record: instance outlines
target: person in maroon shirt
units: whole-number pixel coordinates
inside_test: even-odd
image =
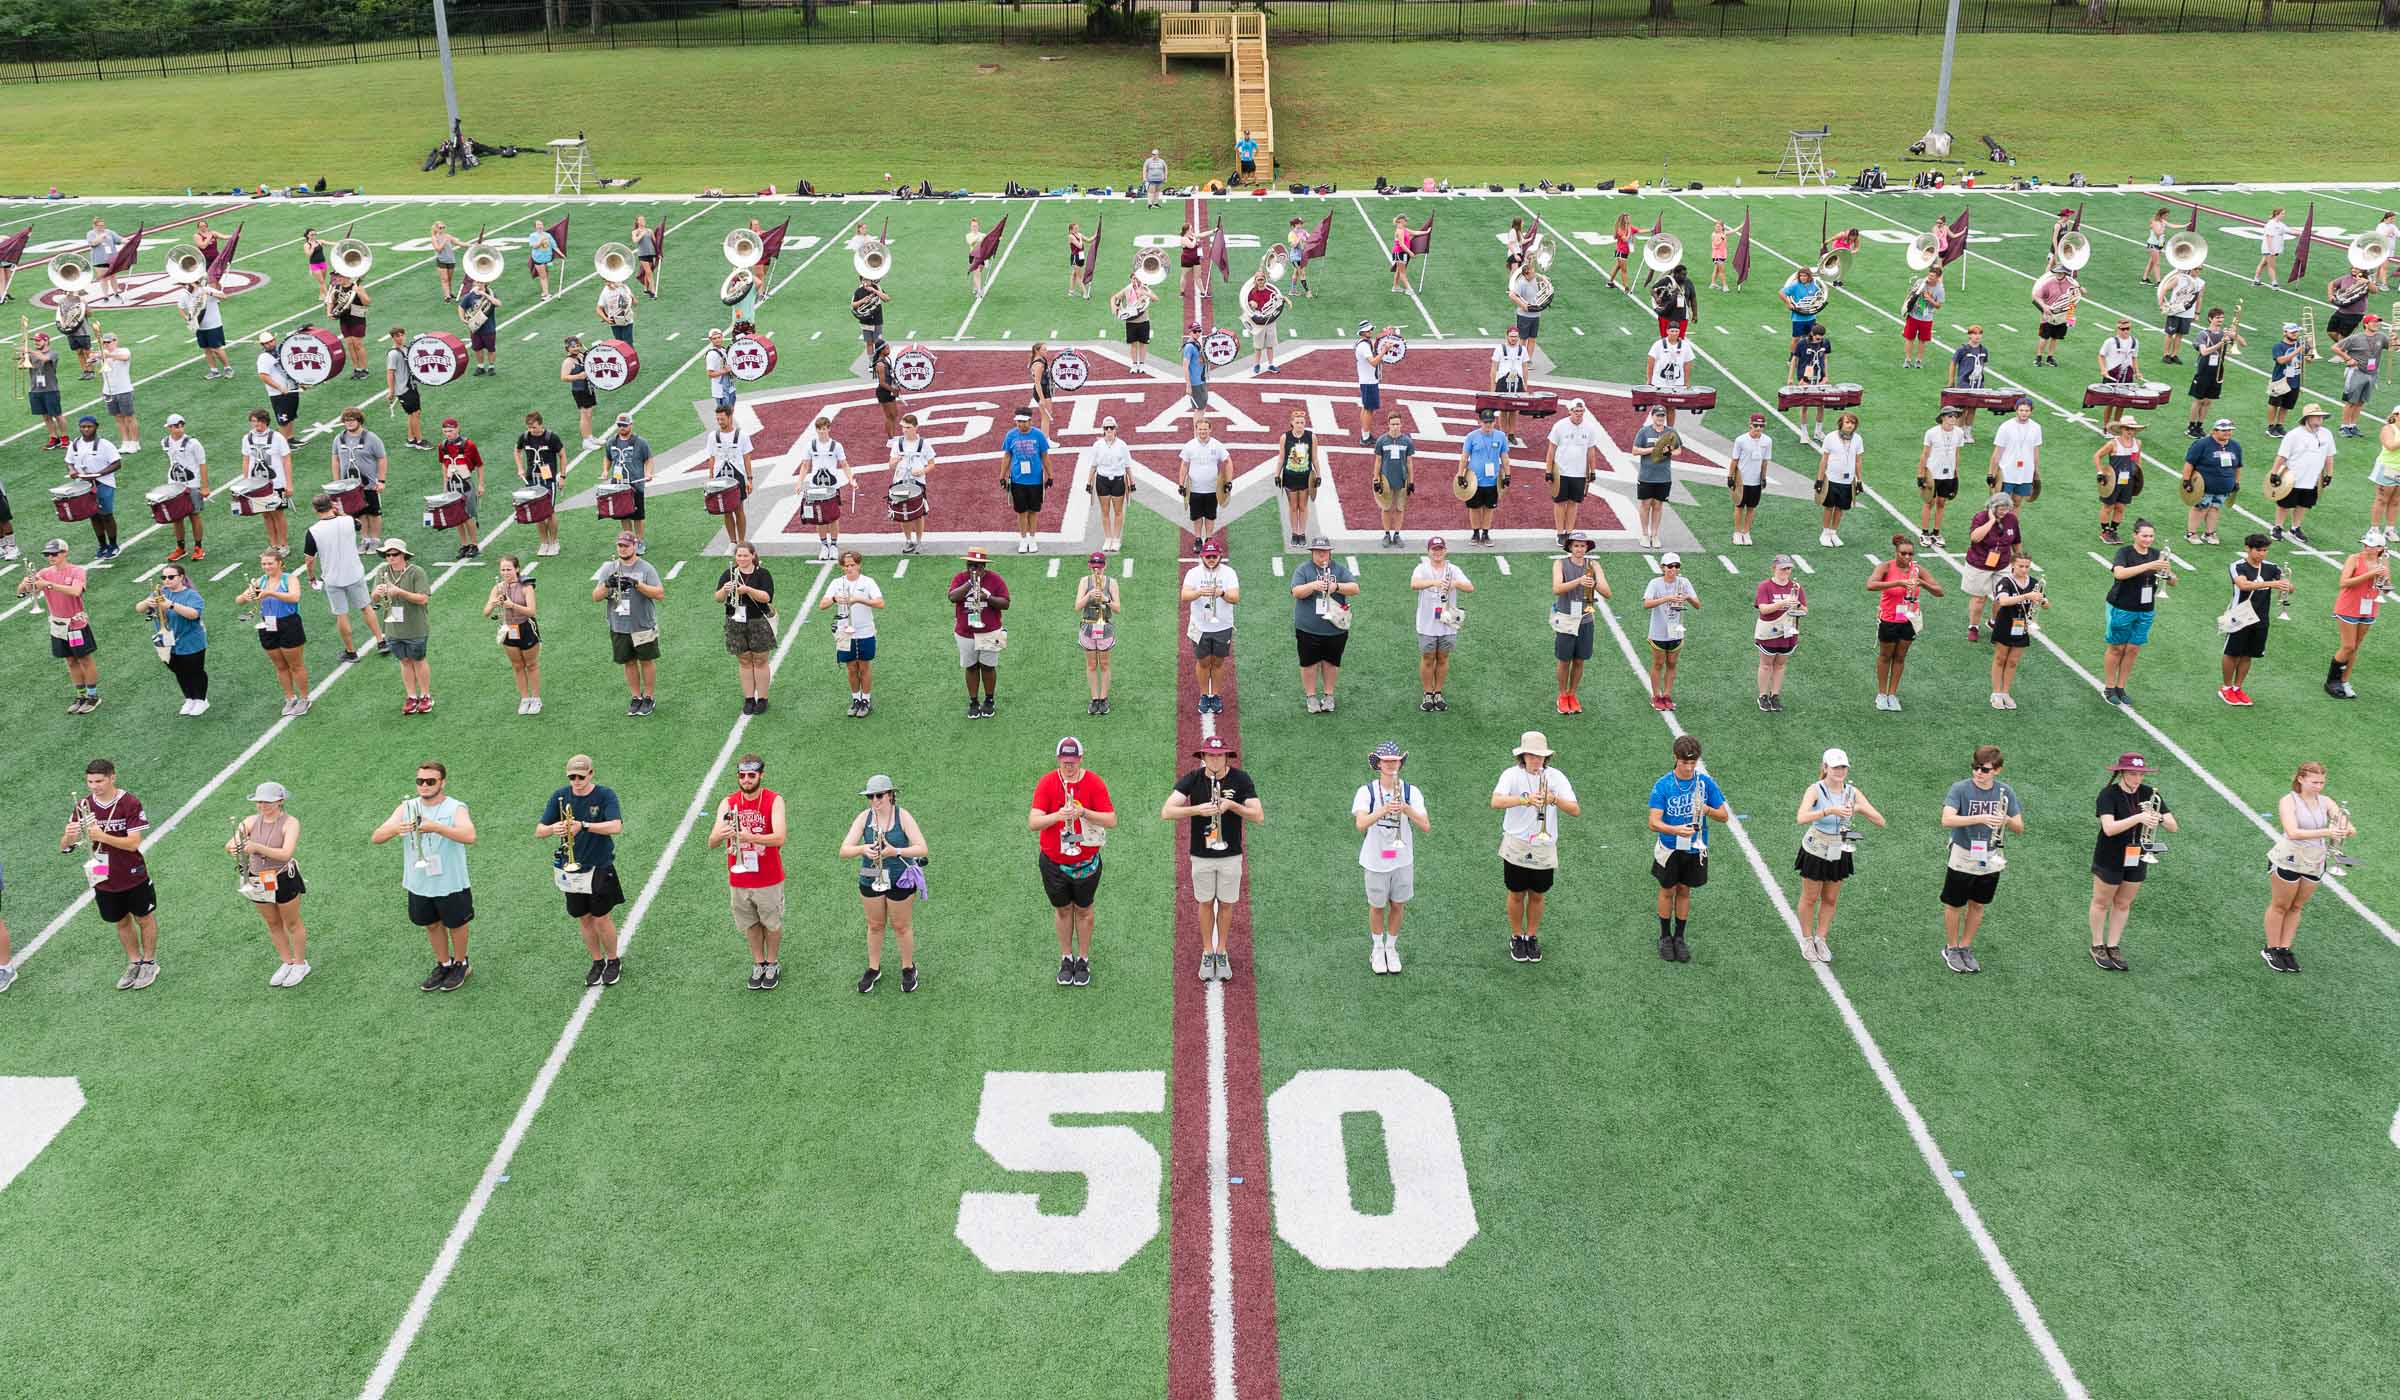
[[[1980,641],[1979,618],[1991,597],[1996,576],[2007,571],[2023,539],[2016,496],[1996,489],[1985,506],[1971,521],[1962,586],[1968,597],[1968,640]]]
[[[480,499],[484,491],[484,462],[475,443],[464,436],[456,418],[445,418],[441,425],[442,438],[436,446],[436,455],[441,474],[443,490],[463,494],[467,516],[459,527],[458,557],[464,559],[480,556],[478,518]]]
[[[988,554],[981,548],[972,548],[965,554],[966,567],[953,576],[946,594],[954,606],[954,631],[961,666],[966,676],[967,719],[992,718],[995,712],[997,663],[1006,639],[1001,617],[1011,602],[1005,582],[988,568]]]
[[[1102,870],[1101,848],[1106,832],[1118,824],[1106,783],[1084,767],[1081,742],[1070,735],[1057,742],[1057,767],[1037,781],[1027,825],[1038,835],[1038,865],[1045,894],[1054,908],[1056,932],[1061,955],[1057,985],[1088,986],[1091,981],[1090,948],[1094,923],[1093,907]]]
[[[148,988],[158,977],[156,899],[141,848],[149,825],[139,798],[117,787],[115,764],[106,758],[94,758],[85,767],[86,794],[77,799],[61,834],[61,854],[82,853],[100,917],[116,926],[130,962],[116,986],[119,990]]]

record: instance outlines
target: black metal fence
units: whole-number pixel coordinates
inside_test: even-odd
[[[1094,28],[1086,4],[978,0],[647,0],[640,4],[602,5],[600,22],[559,26],[543,6],[454,6],[449,19],[454,52],[897,42],[1062,45],[1094,42],[1155,43],[1155,15],[1260,8],[1221,0],[1142,0],[1136,32],[1129,36]],[[1778,37],[1794,34],[1940,34],[1947,0],[1279,0],[1266,6],[1272,41],[1477,40],[1518,37]],[[430,8],[367,16],[330,4],[320,20],[272,27],[208,29],[205,43],[167,29],[86,30],[39,37],[0,37],[0,83],[109,79],[431,58],[436,52]],[[2354,30],[2400,27],[2400,0],[1962,0],[1961,28],[1966,32],[2086,34]],[[569,12],[588,16],[589,0]]]

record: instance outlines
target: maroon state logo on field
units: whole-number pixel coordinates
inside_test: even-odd
[[[1286,507],[1277,482],[1281,439],[1296,411],[1324,450],[1326,469],[1307,527],[1345,549],[1373,549],[1383,534],[1371,450],[1360,442],[1360,401],[1348,345],[1319,342],[1286,350],[1280,375],[1227,372],[1206,387],[1212,433],[1230,448],[1233,489],[1219,520]],[[1111,416],[1134,457],[1132,504],[1181,522],[1188,516],[1178,488],[1179,450],[1193,436],[1191,399],[1178,362],[1135,372],[1120,345],[1071,346],[1089,368],[1082,388],[1055,398],[1048,427],[1050,480],[1037,521],[1044,552],[1082,553],[1098,539],[1097,510],[1082,457]],[[994,543],[1015,531],[999,445],[1026,399],[1026,348],[989,344],[938,347],[932,386],[902,395],[938,454],[928,485],[927,544],[937,550]],[[768,553],[815,549],[815,527],[798,522],[799,448],[819,415],[830,417],[854,477],[843,499],[842,539],[870,551],[897,549],[900,534],[884,506],[889,452],[881,407],[863,374],[860,379],[743,393],[735,412],[753,440],[757,472],[750,509],[751,536]],[[1395,412],[1416,444],[1415,492],[1405,505],[1404,535],[1414,543],[1430,533],[1465,531],[1465,507],[1450,491],[1464,437],[1476,427],[1476,399],[1489,380],[1490,342],[1419,342],[1387,373],[1372,427],[1380,433]],[[1600,432],[1589,491],[1575,523],[1607,547],[1633,545],[1634,434],[1643,421],[1623,386],[1536,375],[1535,390],[1584,401]],[[1561,417],[1521,419],[1494,525],[1499,547],[1537,549],[1554,542],[1552,500],[1543,478],[1547,434]],[[1685,413],[1678,425],[1685,444],[1673,460],[1676,477],[1710,511],[1723,499],[1728,462],[1724,438]],[[653,496],[700,489],[711,472],[700,434],[714,425],[710,401],[695,400],[693,439],[664,451]],[[1795,498],[1808,495],[1813,459],[1801,477],[1780,469],[1770,476],[1770,492]],[[1748,415],[1722,407],[1706,416],[1709,424]]]

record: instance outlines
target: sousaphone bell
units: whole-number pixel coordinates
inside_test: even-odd
[[[501,277],[505,269],[505,256],[499,248],[487,242],[479,241],[465,248],[461,256],[461,264],[467,278],[478,283],[491,284]]]
[[[1921,273],[1932,269],[1940,260],[1940,247],[1936,237],[1931,231],[1917,236],[1908,247],[1906,257],[1908,267],[1913,271]]]
[[[1165,254],[1161,249],[1147,248],[1138,252],[1133,265],[1133,277],[1146,286],[1157,286],[1163,284],[1170,274]]]
[[[335,244],[329,253],[328,263],[334,274],[353,279],[363,277],[371,268],[374,256],[365,241],[346,237]]]
[[[79,253],[65,253],[51,260],[46,270],[52,285],[63,292],[82,293],[91,287],[95,279],[92,266],[88,257]]]
[[[2196,232],[2178,231],[2169,236],[2163,250],[2165,260],[2171,268],[2181,271],[2190,271],[2203,266],[2206,260],[2208,248],[2206,240]]]
[[[764,241],[757,232],[746,228],[738,228],[727,233],[722,245],[723,254],[733,268],[722,284],[720,290],[720,301],[727,306],[737,305],[749,296],[757,281],[755,267],[764,258]]]
[[[622,284],[631,280],[636,270],[636,256],[628,245],[618,242],[610,242],[602,245],[594,251],[593,265],[595,272],[606,284]]]
[[[1654,273],[1665,275],[1683,261],[1683,246],[1673,234],[1662,234],[1647,241],[1642,256],[1645,266]]]
[[[195,244],[180,244],[170,249],[165,258],[165,272],[169,280],[178,285],[192,285],[204,281],[207,276],[207,258]]]
[[[862,282],[879,282],[890,274],[893,264],[893,257],[889,244],[879,239],[857,250],[853,258],[854,271]]]

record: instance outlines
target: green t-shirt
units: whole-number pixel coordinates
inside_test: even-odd
[[[389,638],[405,640],[425,639],[429,634],[428,607],[392,596],[384,606],[384,633]],[[386,569],[370,577],[370,587],[378,580],[388,580],[393,588],[413,594],[430,594],[430,580],[425,570],[412,562],[395,577]]]

